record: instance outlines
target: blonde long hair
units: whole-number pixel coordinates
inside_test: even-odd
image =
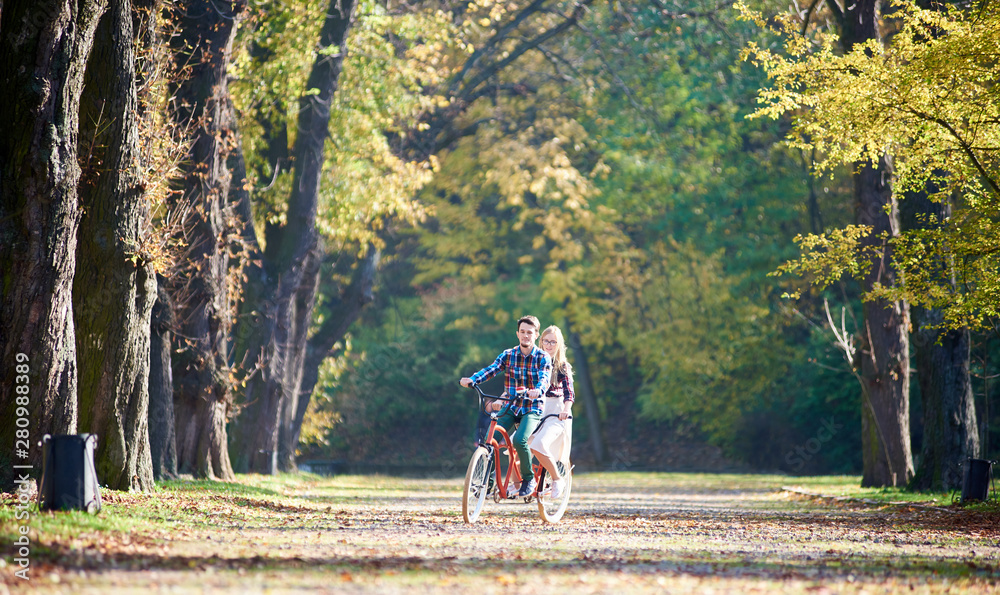
[[[541,333],[539,341],[541,343],[548,334],[553,334],[557,341],[557,345],[553,359],[553,371],[568,376],[572,376],[572,368],[566,357],[566,347],[564,338],[561,329],[557,326],[551,325]]]

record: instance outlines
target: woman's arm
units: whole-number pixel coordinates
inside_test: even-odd
[[[560,419],[563,420],[567,418],[570,414],[575,397],[572,374],[571,373],[562,375],[563,401],[563,409],[560,415]]]

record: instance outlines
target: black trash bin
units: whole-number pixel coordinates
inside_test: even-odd
[[[963,478],[963,483],[961,501],[963,503],[970,501],[986,501],[989,496],[990,485],[992,478],[992,465],[996,462],[991,460],[977,459],[969,458],[966,462]]]
[[[42,443],[42,477],[38,495],[40,510],[82,510],[92,514],[99,512],[101,508],[101,502],[95,464],[95,453],[97,436],[93,434],[82,434],[78,435],[44,435]]]

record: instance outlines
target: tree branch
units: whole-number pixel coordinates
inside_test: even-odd
[[[906,111],[920,118],[937,124],[943,127],[955,138],[962,150],[980,174],[986,181],[996,196],[1000,197],[1000,184],[988,173],[975,153],[972,147],[954,127],[951,123],[939,117],[928,114],[909,107]]]
[[[507,57],[484,68],[469,82],[464,85],[456,96],[464,100],[472,95],[478,86],[515,61],[528,51],[537,47],[551,39],[561,34],[575,25],[583,15],[593,0],[582,0],[576,4],[572,13],[568,16],[558,25],[525,42],[510,52]]]
[[[489,50],[505,39],[521,24],[530,16],[540,11],[546,0],[535,0],[521,11],[517,16],[504,26],[499,29],[483,46],[475,51],[467,60],[460,71],[454,75],[448,86],[449,94],[455,94],[460,83],[470,71]]]
[[[805,37],[811,18],[811,16],[814,11],[825,0],[813,0],[802,19],[803,23],[802,28],[801,35]],[[831,2],[831,4],[835,4],[835,2]]]

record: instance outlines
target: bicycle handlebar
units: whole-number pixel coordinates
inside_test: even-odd
[[[521,391],[517,392],[515,397],[510,397],[497,395],[493,395],[483,392],[481,388],[477,385],[472,385],[471,388],[474,388],[478,392],[480,400],[480,405],[482,408],[482,403],[484,399],[493,399],[507,402],[506,407],[509,407],[512,402],[519,398],[524,398],[528,391]],[[542,417],[539,423],[539,429],[541,426],[541,422],[551,417],[559,417],[560,414],[549,414],[543,417]],[[566,419],[569,420],[573,419],[573,415],[569,415]]]
[[[510,408],[517,399],[526,397],[527,391],[518,391],[514,397],[495,395],[484,393],[478,385],[470,386],[477,391],[479,400],[479,408],[485,413],[491,415],[499,416],[501,412]],[[487,399],[506,402],[498,411],[487,412],[485,408],[485,404]]]
[[[551,417],[555,417],[557,418],[561,415],[559,414],[548,414],[541,418],[540,422]],[[568,415],[566,419],[569,420],[569,419],[573,419],[573,415]]]
[[[493,395],[483,392],[481,388],[477,385],[472,385],[471,388],[474,388],[479,394],[481,398],[486,398],[498,400],[506,401],[510,402],[520,398],[525,398],[527,391],[518,391],[514,397],[503,396],[497,395]]]

